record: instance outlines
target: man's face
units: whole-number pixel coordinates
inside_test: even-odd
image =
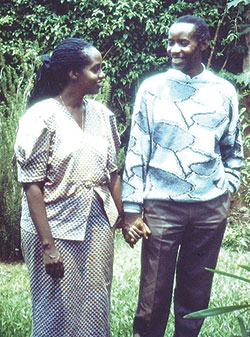
[[[208,45],[208,41],[198,43],[195,33],[195,25],[190,23],[174,23],[170,28],[168,36],[168,42],[167,53],[171,58],[172,66],[178,69],[192,77],[198,75],[202,70],[201,62],[202,58],[202,51],[206,49]]]

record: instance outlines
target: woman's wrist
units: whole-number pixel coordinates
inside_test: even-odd
[[[43,242],[42,243],[42,250],[44,251],[48,250],[55,249],[55,245],[54,242],[51,242],[45,241]]]

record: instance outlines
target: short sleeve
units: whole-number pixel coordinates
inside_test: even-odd
[[[19,122],[19,126],[16,139],[15,147],[15,151],[17,163],[18,171],[18,181],[25,183],[26,182],[32,182],[43,181],[46,177],[47,165],[49,154],[50,142],[51,136],[51,132],[48,127],[43,115],[34,111],[27,111],[25,115],[22,116]]]

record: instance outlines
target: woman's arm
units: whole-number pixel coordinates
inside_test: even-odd
[[[117,172],[117,171],[113,172],[112,172],[110,176],[109,188],[114,201],[120,215],[122,212],[123,208],[121,200],[121,181],[120,177]]]
[[[151,232],[147,225],[144,222],[142,218],[140,213],[138,214],[127,214],[123,215],[123,207],[121,199],[121,181],[120,177],[116,171],[111,174],[111,180],[109,185],[110,191],[115,203],[120,215],[120,219],[118,219],[118,227],[122,227],[125,240],[129,243],[131,247],[143,236],[146,240]]]
[[[23,184],[24,190],[26,194],[30,211],[31,216],[35,226],[38,234],[40,238],[43,249],[43,255],[45,266],[46,272],[51,276],[56,279],[63,277],[64,271],[63,261],[59,251],[55,246],[54,240],[51,233],[47,218],[45,206],[42,189],[43,189],[43,183],[39,182],[35,183],[27,183]]]

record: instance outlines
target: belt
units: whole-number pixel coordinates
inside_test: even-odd
[[[90,180],[82,181],[81,185],[79,186],[85,187],[90,189],[91,188],[102,186],[107,186],[108,184],[108,180],[106,177],[105,179],[97,182],[91,181]]]

